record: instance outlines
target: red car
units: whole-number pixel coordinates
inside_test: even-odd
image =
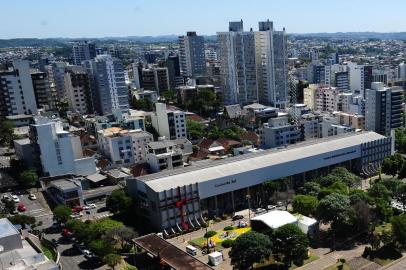
[[[18,211],[21,212],[25,212],[27,209],[24,204],[20,203],[17,208]]]
[[[72,212],[74,213],[78,213],[84,210],[83,206],[74,206],[76,207],[72,208]]]
[[[62,236],[66,237],[70,237],[72,234],[73,233],[69,230],[65,228],[65,229],[62,230]]]

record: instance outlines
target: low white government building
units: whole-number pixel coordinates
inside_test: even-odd
[[[325,138],[315,141],[300,143],[281,149],[272,149],[256,153],[248,154],[222,160],[204,163],[134,178],[127,179],[127,187],[137,203],[139,212],[143,217],[145,221],[159,231],[169,234],[199,226],[203,223],[203,216],[211,216],[234,212],[248,207],[246,195],[251,194],[252,199],[261,194],[262,183],[268,180],[273,180],[285,177],[292,177],[295,182],[303,183],[312,179],[316,176],[327,173],[336,166],[344,166],[355,172],[370,174],[377,170],[383,159],[393,153],[392,139],[373,132],[360,132]]]

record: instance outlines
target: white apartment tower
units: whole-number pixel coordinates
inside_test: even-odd
[[[205,60],[205,53],[204,40],[203,36],[199,36],[194,32],[187,32],[187,36],[179,36],[179,44],[180,66],[182,75],[190,77],[193,76],[201,76],[205,74],[206,65]]]
[[[25,60],[14,60],[12,64],[14,68],[0,72],[0,116],[4,116],[26,114],[37,114],[37,106],[33,83],[30,72],[29,61]]]
[[[237,104],[247,104],[258,101],[258,92],[256,68],[255,49],[255,36],[253,31],[245,32],[243,30],[243,22],[242,20],[238,22],[229,22],[229,32],[217,32],[218,48],[218,57],[220,68],[221,83],[223,94],[223,100],[226,105]]]
[[[96,51],[95,44],[87,42],[79,42],[74,44],[73,44],[72,48],[73,58],[73,64],[76,65],[81,65],[83,61],[93,59],[96,55]]]
[[[186,117],[184,111],[174,110],[167,110],[166,104],[162,103],[155,103],[156,108],[156,112],[151,116],[152,125],[157,132],[160,136],[170,140],[179,139],[183,139],[187,138],[186,121]]]
[[[74,135],[68,132],[63,130],[62,122],[58,121],[54,121],[44,117],[36,118],[36,123],[31,125],[30,133],[30,137],[38,153],[42,166],[43,174],[50,176],[55,176],[69,174],[80,175],[84,176],[92,174],[96,172],[95,161],[93,157],[84,157],[82,151],[81,144],[79,136]]]
[[[84,62],[85,66],[93,76],[94,84],[95,86],[92,95],[94,109],[100,114],[107,114],[112,112],[115,110],[127,110],[129,107],[129,103],[128,90],[125,83],[124,69],[121,60],[120,60],[109,55],[99,55],[93,60]]]
[[[255,33],[255,43],[256,63],[258,87],[259,99],[260,103],[268,104],[280,108],[285,108],[288,101],[288,87],[287,83],[288,79],[287,66],[287,36],[284,28],[282,32],[273,30],[273,22],[269,21],[259,22],[259,31]]]

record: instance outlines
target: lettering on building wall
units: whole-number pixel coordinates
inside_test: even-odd
[[[333,155],[334,156],[325,157],[324,160],[328,160],[330,159],[339,157],[347,155],[354,153],[356,153],[356,150],[351,150],[353,151],[349,151],[344,153]]]
[[[224,182],[220,183],[214,185],[214,187],[219,187],[231,184],[234,184],[238,181],[235,179],[231,180],[228,180]]]

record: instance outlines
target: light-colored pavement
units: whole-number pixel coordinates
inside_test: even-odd
[[[402,258],[394,263],[387,266],[381,268],[381,269],[390,270],[405,270],[406,268],[406,254],[403,254],[403,258]]]

